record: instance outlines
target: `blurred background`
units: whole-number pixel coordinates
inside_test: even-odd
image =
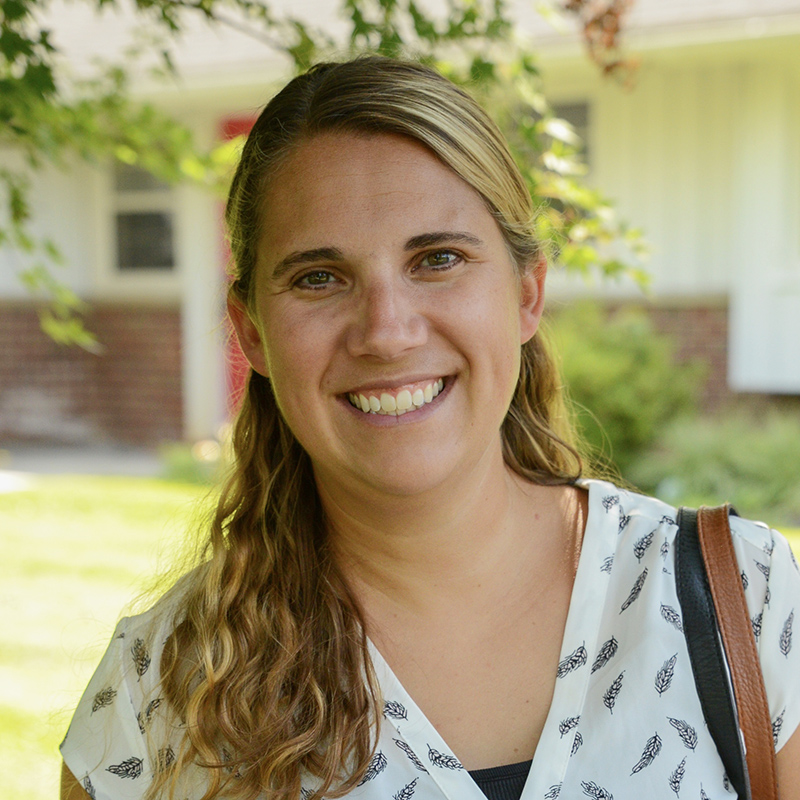
[[[544,3],[461,0],[293,0],[265,4],[238,0],[78,1],[0,0],[0,610],[0,766],[6,799],[56,797],[59,743],[77,700],[121,611],[170,563],[187,530],[199,530],[225,462],[226,427],[243,383],[243,362],[223,320],[227,252],[221,218],[224,190],[241,141],[268,97],[293,74],[319,59],[372,51],[421,57],[476,94],[505,129],[540,208],[538,227],[551,263],[547,332],[558,352],[580,429],[595,455],[631,484],[675,504],[732,501],[741,514],[766,520],[800,543],[800,4],[794,0],[554,0]]]

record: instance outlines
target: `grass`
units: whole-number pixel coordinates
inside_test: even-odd
[[[50,477],[32,478],[28,487],[0,495],[0,542],[3,554],[0,564],[0,765],[4,800],[54,800],[57,790],[60,759],[57,749],[74,707],[108,641],[122,610],[142,591],[191,527],[207,490],[202,487],[135,478],[109,478],[78,476]],[[800,528],[789,532],[795,552],[800,553]]]

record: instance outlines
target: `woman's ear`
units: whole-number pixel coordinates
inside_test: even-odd
[[[228,314],[236,334],[241,349],[248,362],[254,371],[265,377],[269,377],[260,328],[251,318],[246,308],[239,298],[229,292],[227,299],[227,306]]]
[[[525,343],[533,337],[539,326],[544,306],[544,291],[547,266],[546,258],[542,255],[534,262],[527,266],[520,279],[520,324],[521,344]]]

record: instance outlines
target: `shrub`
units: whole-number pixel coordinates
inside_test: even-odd
[[[609,314],[595,304],[581,302],[558,312],[549,323],[551,337],[562,362],[562,374],[574,406],[579,429],[589,447],[604,460],[610,461],[625,477],[633,460],[654,443],[665,424],[695,408],[703,370],[696,364],[676,364],[674,346],[670,338],[655,331],[644,310],[632,308]]]
[[[731,502],[742,516],[764,518],[773,524],[800,525],[800,424],[797,411],[772,410],[765,412],[739,410],[721,415],[677,422],[667,429],[654,449],[638,458],[631,466],[629,478],[644,490],[653,492],[663,499],[676,504],[698,505]]]

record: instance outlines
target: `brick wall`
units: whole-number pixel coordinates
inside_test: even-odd
[[[60,347],[40,331],[36,311],[31,303],[0,303],[0,440],[36,440],[54,442],[90,442],[104,441],[137,444],[149,444],[182,438],[180,318],[179,309],[95,304],[85,322],[104,346],[103,354],[94,355],[75,347]]]

